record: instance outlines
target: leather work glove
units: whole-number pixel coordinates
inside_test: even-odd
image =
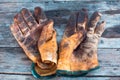
[[[104,30],[105,23],[103,20],[102,22],[98,24],[99,19],[100,21],[101,14],[98,12],[94,12],[90,19],[88,23],[87,22],[88,19],[84,16],[88,14],[82,11],[80,11],[79,14],[79,16],[75,17],[80,20],[76,22],[73,15],[71,15],[71,16],[66,29],[65,32],[66,33],[67,33],[72,36],[76,34],[72,31],[76,30],[72,28],[77,27],[78,27],[79,24],[81,27],[85,27],[86,26],[86,36],[82,42],[78,45],[78,44],[76,45],[77,47],[73,47],[70,49],[71,46],[75,46],[75,45],[73,45],[77,42],[73,39],[77,39],[80,37],[72,38],[71,38],[71,42],[73,40],[74,44],[72,43],[67,39],[70,39],[70,37],[65,38],[64,36],[63,39],[61,42],[59,55],[58,64],[57,73],[60,75],[68,75],[66,76],[72,75],[76,76],[83,75],[87,73],[92,70],[96,69],[99,65],[97,55],[97,48],[99,40],[99,39],[101,36]],[[82,25],[84,24],[82,23],[87,23],[87,25]],[[69,25],[69,29],[67,31],[67,29]],[[75,25],[77,26],[73,26],[73,24]],[[73,34],[70,33],[73,32]],[[66,34],[63,35],[66,36]],[[82,35],[81,39],[83,37]],[[72,18],[73,20],[70,19]],[[73,23],[74,22],[76,23]]]
[[[35,62],[34,69],[35,67],[35,72],[33,72],[33,76],[36,72],[41,76],[44,76],[54,74],[55,72],[56,71],[52,71],[56,68],[56,61],[57,60],[56,55],[55,52],[53,53],[48,53],[51,54],[55,54],[55,55],[53,55],[49,57],[55,56],[53,57],[56,58],[56,60],[54,59],[53,62],[51,59],[48,63],[41,58],[42,54],[43,54],[45,53],[40,54],[38,48],[39,48],[38,41],[40,37],[42,31],[42,35],[43,34],[42,30],[45,30],[42,28],[53,28],[49,30],[53,31],[51,30],[53,30],[55,34],[56,33],[52,26],[53,26],[53,22],[52,20],[48,20],[43,12],[41,8],[37,7],[36,7],[33,14],[28,10],[24,8],[17,14],[16,14],[14,18],[14,22],[11,26],[10,28],[12,33],[19,44],[24,51],[26,55],[27,55],[29,59],[33,61],[34,64]],[[56,43],[55,43],[56,41],[54,40],[55,46],[53,47],[57,47]],[[46,35],[44,35],[43,38],[47,36],[48,37],[50,37],[48,36],[50,35]],[[56,36],[54,33],[54,35],[54,37]],[[39,69],[39,73],[37,72]],[[53,35],[52,35],[49,36],[51,36],[53,36]],[[49,46],[48,47],[49,49]]]
[[[74,62],[72,61],[77,59],[73,58],[72,59],[72,55],[74,58],[74,53],[73,53],[74,51],[80,44],[83,40],[85,36],[85,27],[87,22],[88,16],[86,12],[87,11],[81,10],[80,11],[71,15],[68,22],[66,26],[66,29],[65,29],[63,37],[60,43],[59,54],[58,64],[57,68],[57,72],[58,74],[62,74],[63,72],[63,75],[67,73],[64,73],[68,71],[73,71],[72,68],[76,63],[72,65],[71,63]]]
[[[57,65],[57,46],[56,33],[55,29],[53,27],[53,22],[51,19],[50,21],[47,25],[43,27],[40,38],[39,37],[38,43],[38,47],[41,57],[42,62],[46,64],[45,66],[41,66],[44,68],[40,69],[39,67],[36,67],[36,70],[39,75],[41,75],[41,73],[45,73],[46,74],[42,76],[52,75],[50,74],[55,74],[56,73]],[[47,70],[44,70],[45,69]]]

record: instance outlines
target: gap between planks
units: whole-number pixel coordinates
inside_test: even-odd
[[[0,71],[1,75],[2,73],[5,74],[23,74],[28,75],[26,74],[30,75],[31,73],[31,62],[27,57],[21,48],[0,48],[0,64],[1,62]],[[120,50],[118,49],[98,49],[98,59],[100,64],[100,68],[96,70],[90,72],[85,76],[102,76],[106,75],[107,76],[120,76],[120,63],[119,65],[120,61]]]

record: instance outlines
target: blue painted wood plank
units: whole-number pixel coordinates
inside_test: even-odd
[[[22,74],[31,75],[31,62],[27,57],[21,48],[0,48],[0,74],[20,74],[18,75]],[[100,76],[114,76],[119,77],[120,75],[120,59],[119,61],[120,57],[120,50],[118,49],[99,49],[98,52],[98,58],[100,66],[100,68],[91,72],[90,72],[85,76],[97,76],[95,77]]]

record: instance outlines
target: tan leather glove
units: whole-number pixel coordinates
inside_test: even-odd
[[[56,33],[55,29],[53,27],[53,21],[51,20],[49,24],[46,26],[45,25],[42,31],[41,35],[38,42],[38,47],[41,57],[42,62],[47,64],[45,67],[44,65],[42,69],[37,69],[39,67],[36,67],[37,74],[38,73],[40,75],[45,73],[46,74],[42,76],[44,76],[54,74],[56,73],[57,65],[57,46]],[[45,69],[47,70],[44,70]]]
[[[99,19],[100,21],[101,13],[97,12],[94,12],[91,17],[88,23],[87,28],[87,33],[86,37],[82,43],[80,45],[78,49],[78,50],[74,51],[74,53],[78,55],[75,56],[79,58],[80,58],[80,62],[77,62],[83,64],[79,66],[81,66],[79,69],[79,70],[86,71],[97,68],[99,65],[97,55],[97,48],[99,40],[101,36],[104,31],[105,22],[103,21],[100,23],[98,23]],[[77,54],[78,52],[80,54]]]
[[[74,68],[76,64],[77,63],[73,64],[74,60],[76,60],[76,58],[74,58],[74,55],[76,54],[73,53],[75,50],[80,44],[84,38],[85,36],[85,27],[87,22],[88,16],[86,12],[87,11],[81,10],[80,11],[71,15],[67,25],[62,39],[60,44],[59,55],[57,70],[58,75],[59,73],[62,74],[62,73],[65,74],[68,72],[66,71],[74,71],[73,68]],[[76,70],[78,70],[77,67]]]
[[[58,68],[57,73],[61,75],[72,75],[76,76],[78,75],[82,75],[98,67],[99,66],[98,62],[97,53],[97,48],[99,39],[104,30],[105,23],[104,21],[100,23],[97,25],[98,22],[100,18],[101,14],[97,12],[95,12],[90,19],[88,25],[86,26],[87,32],[85,39],[75,48],[71,50],[74,50],[70,52],[69,53],[70,49],[65,48],[61,45],[60,47],[65,49],[60,49],[58,64]],[[77,18],[84,21],[85,20],[85,16],[83,19],[83,15],[80,17]],[[77,24],[81,24],[81,22],[77,22]],[[81,14],[80,12],[79,14]],[[72,24],[72,21],[71,22]],[[64,44],[65,46],[65,43]]]
[[[44,57],[39,53],[38,49],[39,45],[38,46],[38,41],[41,34],[41,31],[43,35],[42,28],[44,31],[43,27],[47,29],[47,28],[51,27],[52,29],[53,30],[54,30],[51,26],[53,25],[53,22],[52,21],[47,19],[44,13],[43,13],[41,8],[37,7],[34,10],[33,16],[32,14],[29,10],[25,9],[25,8],[20,11],[14,18],[14,22],[11,26],[10,28],[15,38],[21,47],[24,51],[25,53],[29,58],[30,59],[35,63],[35,68],[36,72],[39,70],[43,70],[41,71],[43,72],[39,71],[39,75],[42,76],[50,75],[55,73],[55,70],[54,73],[50,71],[52,70],[57,67],[56,66],[55,63],[53,67],[53,63],[51,63],[50,64],[43,61],[43,58],[42,60],[41,56]],[[43,36],[46,37],[46,36],[47,35]],[[56,57],[54,58],[58,59]],[[56,54],[54,55],[56,56]],[[49,70],[49,74],[48,72]],[[55,34],[54,35],[55,37]]]

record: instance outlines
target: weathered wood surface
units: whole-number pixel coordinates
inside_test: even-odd
[[[10,30],[9,26],[0,26],[1,30],[0,28],[0,47],[19,47],[18,43],[17,43],[12,34]],[[100,40],[98,47],[101,48],[120,48],[120,38],[103,38],[104,36],[103,34],[103,36]],[[61,37],[62,37],[65,26],[66,25],[56,25],[55,27],[57,31],[58,41],[60,41]],[[106,31],[110,34],[113,32],[110,31]]]
[[[72,78],[68,77],[57,77],[50,79],[53,80],[120,80],[120,77],[76,77]],[[29,75],[10,75],[0,74],[0,79],[5,80],[47,80],[45,79],[35,79],[33,76]],[[50,80],[49,78],[48,80]]]
[[[55,26],[60,27],[65,27],[65,25],[67,22],[69,15],[74,11],[80,10],[82,8],[87,8],[89,11],[90,16],[92,12],[96,11],[96,10],[101,12],[103,14],[102,19],[103,20],[105,20],[107,24],[106,23],[105,29],[106,27],[105,31],[102,36],[101,40],[99,46],[99,48],[119,48],[120,46],[120,28],[120,6],[120,2],[119,0],[115,0],[101,1],[100,0],[96,1],[95,0],[89,1],[90,0],[84,1],[79,1],[81,2],[75,1],[68,1],[70,2],[64,1],[41,1],[37,0],[33,1],[25,0],[28,2],[21,1],[20,3],[18,0],[14,0],[11,2],[8,1],[10,0],[4,0],[7,2],[0,3],[0,22],[0,28],[1,26],[0,33],[0,47],[19,47],[18,45],[11,34],[9,28],[10,24],[13,22],[13,18],[16,13],[20,11],[20,9],[24,8],[24,7],[29,9],[32,10],[35,8],[33,7],[39,6],[43,8],[46,12],[46,15],[50,18],[54,19],[55,23]]]
[[[55,78],[50,79],[53,80],[120,80],[120,78],[118,77],[76,77],[72,78],[68,77],[57,77]],[[30,75],[8,75],[0,74],[0,78],[3,80],[39,80],[39,79],[36,79],[32,76]],[[40,79],[40,80],[47,80],[45,79]]]
[[[6,74],[10,73],[9,74],[15,73],[13,74],[31,74],[31,61],[27,58],[25,54],[21,48],[0,48],[0,73],[5,73],[3,74],[8,73]],[[98,57],[100,64],[100,69],[90,72],[87,76],[120,76],[120,50],[118,49],[99,49],[98,52]]]
[[[55,29],[56,27],[58,33],[57,35],[62,37],[62,31],[64,31],[65,24],[67,23],[68,18],[72,12],[80,10],[82,8],[87,8],[89,12],[90,16],[94,11],[98,11],[102,13],[102,20],[104,20],[108,23],[107,24],[105,27],[105,31],[103,34],[99,44],[98,56],[100,64],[100,69],[93,71],[88,74],[84,77],[77,77],[73,78],[69,77],[55,77],[51,80],[120,80],[120,33],[120,0],[75,0],[77,1],[70,0],[72,1],[66,0],[19,0],[0,0],[0,80],[37,80],[31,74],[31,63],[32,63],[26,56],[23,51],[19,46],[11,33],[9,27],[13,20],[14,15],[18,12],[23,8],[27,8],[33,11],[34,7],[39,6],[43,8],[47,16],[55,21]],[[60,37],[58,37],[58,40],[60,40]]]
[[[42,7],[45,11],[56,10],[62,10],[60,9],[65,10],[63,9],[67,10],[72,11],[80,10],[82,8],[87,8],[89,11],[91,13],[95,11],[101,11],[99,12],[103,13],[103,19],[105,19],[106,20],[108,24],[107,23],[107,27],[114,27],[113,24],[115,25],[119,25],[119,21],[118,21],[120,17],[119,14],[120,16],[120,10],[119,12],[120,8],[119,10],[120,4],[119,6],[120,2],[119,0],[115,1],[117,0],[108,1],[110,0],[106,1],[82,1],[80,2],[76,1],[72,2],[74,1],[64,2],[52,2],[54,1],[46,2],[28,3],[0,3],[0,12],[1,16],[2,14],[6,14],[6,16],[7,17],[4,17],[5,15],[3,16],[4,18],[1,19],[5,20],[3,19],[8,17],[13,17],[12,12],[13,13],[19,12],[22,8],[27,8],[31,10],[33,10],[34,7],[38,6]],[[5,23],[10,23],[8,18],[8,22]],[[59,13],[59,12],[56,13],[58,13],[57,15],[60,16],[58,15]],[[64,14],[66,13],[61,13]],[[52,15],[54,14],[49,14]],[[11,14],[12,16],[10,16]],[[111,21],[112,19],[112,23]],[[1,21],[3,22],[5,21]]]

